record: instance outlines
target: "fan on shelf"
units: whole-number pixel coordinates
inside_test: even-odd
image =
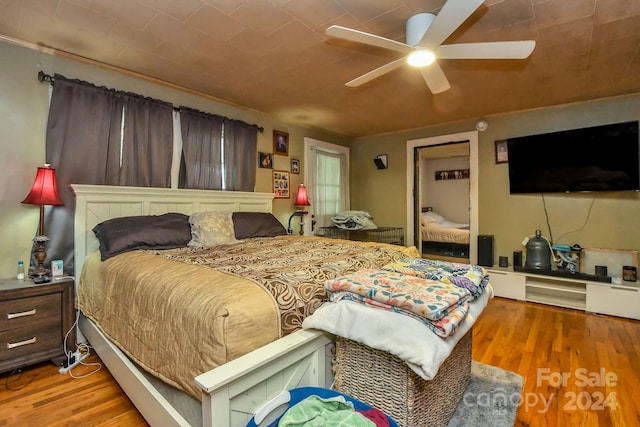
[[[450,85],[443,71],[436,61],[440,59],[525,59],[531,54],[536,42],[531,40],[523,41],[487,42],[441,45],[485,0],[448,0],[437,16],[430,13],[420,13],[408,19],[406,26],[406,43],[400,42],[349,28],[334,25],[325,30],[328,36],[361,43],[400,52],[405,56],[382,66],[346,83],[346,86],[355,87],[366,83],[403,65],[405,61],[411,65],[419,68],[425,81],[432,93],[437,94],[449,89]]]

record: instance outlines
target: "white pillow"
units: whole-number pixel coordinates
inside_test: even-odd
[[[424,225],[435,222],[439,223],[445,220],[444,219],[441,215],[435,213],[435,212],[430,211],[428,212],[423,212],[421,216],[421,224]]]
[[[215,212],[211,211],[205,211],[192,214],[189,219],[191,227],[191,241],[187,244],[190,246],[214,246],[233,243],[237,242],[235,235],[232,212],[224,211]]]

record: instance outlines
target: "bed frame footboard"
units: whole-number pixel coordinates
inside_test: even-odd
[[[259,407],[283,391],[302,386],[330,387],[333,381],[333,375],[331,367],[334,351],[333,337],[318,331],[301,330],[225,364],[223,369],[214,369],[195,378],[202,389],[203,426],[228,427],[245,426]]]
[[[245,427],[259,407],[285,390],[305,386],[330,387],[333,382],[332,364],[334,352],[334,341],[332,336],[321,331],[300,330],[217,368],[200,375],[194,379],[202,389],[201,417],[203,427]],[[200,425],[186,419],[123,352],[111,342],[88,318],[80,317],[80,328],[105,365],[139,411],[151,426],[189,426]]]

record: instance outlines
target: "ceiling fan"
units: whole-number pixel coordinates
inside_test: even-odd
[[[350,87],[360,86],[401,66],[406,62],[420,69],[422,75],[431,92],[435,94],[443,92],[450,88],[449,82],[437,62],[440,59],[525,59],[531,54],[536,42],[531,40],[523,41],[486,42],[441,45],[485,0],[448,0],[437,16],[430,13],[420,13],[409,18],[406,24],[406,43],[400,42],[353,29],[334,25],[327,28],[325,32],[328,36],[396,51],[405,54],[405,56],[382,66],[346,83]]]

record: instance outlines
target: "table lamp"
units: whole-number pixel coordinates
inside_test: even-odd
[[[305,206],[311,206],[308,197],[306,188],[304,184],[300,184],[297,193],[296,199],[295,206],[299,208]],[[299,209],[290,216],[288,223],[288,233],[293,235],[293,231],[291,225],[291,221],[294,216],[300,216],[300,229],[299,233],[301,236],[304,235],[304,224],[303,220],[304,216],[309,213],[303,209]]]
[[[36,248],[35,257],[38,264],[31,276],[45,282],[51,270],[45,268],[43,264],[46,258],[45,244],[49,239],[44,233],[44,205],[50,205],[55,206],[64,205],[58,194],[56,179],[55,169],[51,168],[49,164],[45,164],[44,167],[38,167],[37,174],[34,183],[30,192],[22,203],[26,204],[39,205],[40,209],[39,228],[38,233],[33,240],[36,242]]]

